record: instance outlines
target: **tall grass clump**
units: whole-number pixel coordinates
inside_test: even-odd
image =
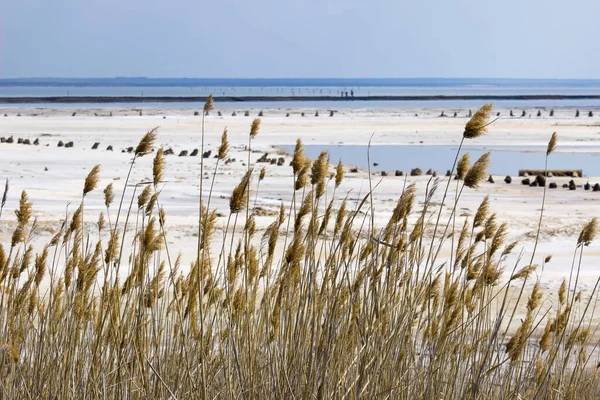
[[[539,279],[551,257],[536,255],[544,213],[545,189],[534,248],[521,250],[532,255],[525,262],[520,255],[515,265],[506,265],[506,259],[519,245],[508,241],[508,224],[499,221],[487,196],[472,216],[457,215],[463,191],[475,190],[487,175],[489,152],[473,163],[461,150],[464,142],[485,135],[492,107],[488,104],[474,114],[466,126],[448,181],[430,178],[423,198],[417,195],[416,184],[405,182],[388,222],[376,225],[375,184],[353,205],[343,192],[344,169],[341,163],[332,166],[325,151],[315,160],[307,159],[300,139],[293,154],[289,206],[282,204],[265,230],[257,229],[255,208],[265,170],[255,172],[251,157],[252,139],[259,134],[260,119],[252,122],[248,136],[248,168],[232,192],[223,225],[210,205],[219,165],[229,153],[228,130],[224,130],[209,187],[203,187],[204,159],[200,159],[197,243],[194,260],[186,270],[167,239],[169,223],[160,198],[167,166],[162,149],[156,149],[150,181],[129,182],[136,159],[152,153],[157,130],[147,133],[136,148],[116,210],[112,183],[103,189],[105,209],[95,218],[84,207],[87,195],[97,190],[101,169],[95,166],[84,181],[79,207],[66,218],[51,240],[40,250],[30,244],[36,233],[35,204],[24,191],[16,204],[14,231],[9,242],[0,244],[0,392],[2,398],[171,398],[286,398],[521,399],[599,398],[596,325],[592,322],[600,281],[584,293],[579,277],[585,249],[598,235],[597,218],[584,225],[574,245],[573,261],[555,299],[544,293]],[[204,116],[215,107],[209,97],[202,116],[201,149],[204,142]],[[558,142],[554,134],[548,146],[546,165]],[[7,181],[0,211],[7,205]]]

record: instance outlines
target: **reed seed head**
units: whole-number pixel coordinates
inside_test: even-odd
[[[328,169],[328,162],[327,157],[328,155],[326,151],[322,151],[316,161],[312,164],[311,179],[311,184],[316,186],[316,193],[315,191],[316,198],[320,198],[324,194]]]
[[[39,286],[45,274],[46,270],[46,266],[48,254],[48,246],[45,246],[41,254],[38,254],[35,259],[35,276],[34,281],[36,286]]]
[[[312,163],[310,159],[303,157],[302,162],[303,160],[303,165],[299,172],[298,172],[295,184],[295,190],[298,190],[304,188],[308,183],[308,172],[311,168]]]
[[[98,221],[97,224],[99,231],[102,231],[105,227],[105,221],[104,214],[102,211],[99,215]]]
[[[339,187],[342,182],[344,177],[344,173],[343,166],[341,160],[340,160],[337,165],[336,169],[335,178],[335,188]]]
[[[266,172],[266,168],[264,167],[262,167],[259,174],[259,181],[261,181],[265,178]]]
[[[14,211],[16,216],[18,224],[25,226],[29,221],[31,217],[32,213],[32,202],[28,201],[28,197],[26,191],[23,190],[20,198],[19,205],[19,209]]]
[[[493,106],[492,104],[486,104],[475,113],[467,123],[464,130],[463,137],[467,139],[476,138],[486,133],[487,131],[488,122],[491,110],[492,110]]]
[[[566,292],[567,286],[566,279],[563,279],[563,280],[559,289],[558,293],[559,299],[559,303],[562,305],[564,305],[566,300]]]
[[[598,221],[596,217],[594,217],[586,224],[580,233],[577,243],[578,247],[579,245],[588,246],[594,240],[597,234],[598,230]]]
[[[155,187],[163,180],[164,168],[166,164],[166,161],[162,147],[159,148],[153,161],[153,183]]]
[[[217,158],[222,161],[226,159],[228,155],[229,149],[229,144],[227,134],[228,133],[227,128],[225,128],[222,135],[221,139],[221,143],[219,148]]]
[[[230,211],[232,214],[237,213],[241,211],[245,208],[249,194],[249,185],[252,169],[249,169],[244,176],[238,185],[234,189],[231,196],[230,201]]]
[[[556,132],[553,132],[553,133],[547,147],[547,153],[545,154],[549,155],[555,150],[557,142],[557,136]]]
[[[134,152],[136,157],[141,157],[148,154],[152,151],[153,146],[156,139],[156,133],[159,127],[156,127],[150,131],[146,133],[140,141]]]
[[[457,166],[457,177],[460,179],[464,179],[466,174],[470,167],[470,157],[469,153],[465,153],[461,158],[458,163]]]
[[[250,134],[250,138],[254,139],[257,135],[258,135],[261,122],[262,121],[258,118],[256,118],[252,121],[251,125]]]
[[[151,190],[150,186],[146,185],[144,189],[140,195],[138,197],[138,208],[142,208],[146,205],[150,198],[152,193],[152,188]]]
[[[535,282],[533,289],[527,304],[527,309],[528,311],[532,311],[534,310],[541,304],[542,292],[540,288],[539,282]]]
[[[113,183],[109,183],[102,193],[104,193],[105,205],[108,209],[110,206],[114,199],[113,187]]]
[[[527,280],[529,278],[530,274],[534,272],[537,269],[538,265],[536,264],[534,265],[528,265],[524,267],[520,270],[511,276],[510,280],[514,280],[519,279]]]
[[[85,180],[83,191],[83,196],[84,196],[88,193],[94,190],[98,182],[98,176],[100,169],[100,165],[95,165],[92,169],[88,175]]]
[[[304,165],[304,158],[305,158],[303,154],[304,150],[302,140],[298,138],[296,144],[293,156],[292,162],[293,174],[296,175],[300,172]]]
[[[206,101],[203,109],[205,113],[206,113],[213,110],[214,108],[214,104],[213,95],[211,94],[210,93]]]
[[[489,211],[489,196],[486,196],[480,205],[476,213],[474,218],[473,225],[474,227],[478,227],[482,225],[487,218],[487,215]]]
[[[465,186],[472,188],[476,188],[480,186],[479,185],[488,175],[486,171],[487,167],[489,166],[490,152],[487,152],[480,157],[473,165],[469,170],[466,175],[464,179]]]

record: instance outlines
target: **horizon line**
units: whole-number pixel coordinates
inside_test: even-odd
[[[18,77],[4,78],[0,77],[0,81],[29,80],[57,80],[61,79],[70,80],[104,80],[127,79],[162,80],[168,79],[171,80],[504,80],[537,81],[600,81],[600,78],[554,78],[492,77],[408,77],[166,77],[130,76],[120,76],[102,77],[96,76],[80,77],[58,76],[31,76],[27,77]]]

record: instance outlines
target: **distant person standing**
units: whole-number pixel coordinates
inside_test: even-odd
[[[351,90],[351,97],[354,97],[354,92],[355,91]]]

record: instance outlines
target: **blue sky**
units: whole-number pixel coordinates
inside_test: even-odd
[[[507,0],[503,1],[439,0],[312,0],[298,1],[276,0],[233,1],[175,0],[0,0],[0,78],[31,77],[111,77],[115,76],[264,78],[307,77],[482,77],[531,78],[600,78],[600,0]]]

